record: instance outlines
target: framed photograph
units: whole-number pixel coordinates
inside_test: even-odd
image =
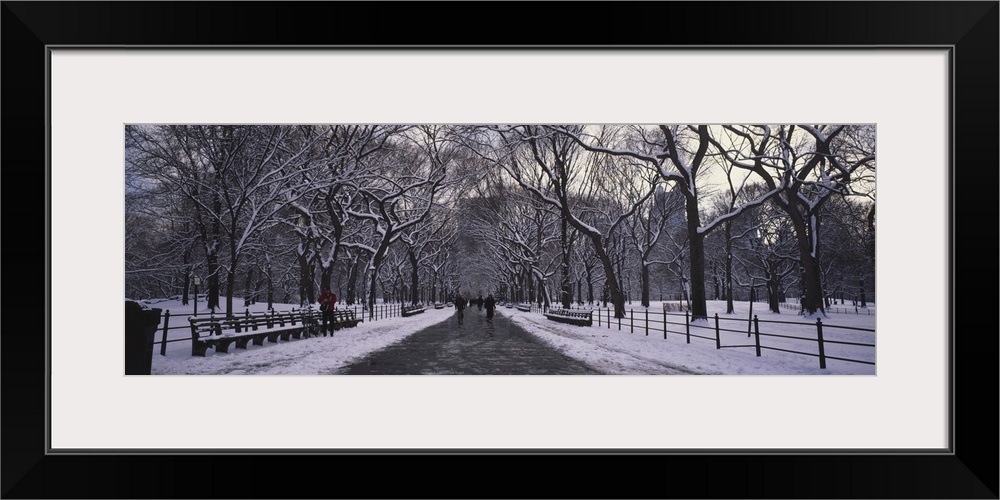
[[[548,497],[876,498],[885,497],[997,498],[996,334],[957,311],[964,298],[994,295],[968,277],[990,276],[992,261],[958,253],[957,228],[977,220],[976,241],[996,241],[998,19],[998,2],[580,4],[602,13],[581,23],[566,40],[513,42],[501,33],[564,26],[566,21],[518,3],[481,5],[491,13],[456,22],[454,7],[413,3],[147,3],[3,2],[5,163],[9,186],[44,185],[44,219],[26,208],[41,198],[8,198],[8,230],[42,236],[9,238],[17,267],[46,269],[43,290],[10,294],[8,320],[18,319],[44,296],[44,314],[32,313],[31,336],[9,327],[4,352],[3,497],[105,496],[154,497],[296,497],[330,481],[326,473],[310,476],[313,466],[344,478],[383,468],[391,485],[345,484],[334,496],[418,497],[452,495],[459,491],[430,480],[437,466],[465,475],[487,466],[502,474],[531,474],[537,482],[490,485],[482,497]],[[848,124],[854,141],[878,148],[876,257],[877,359],[866,373],[731,373],[715,376],[446,376],[318,377],[299,373],[214,377],[204,375],[123,377],[121,299],[130,294],[124,281],[126,147],[164,147],[157,125],[251,125],[264,136],[298,125],[359,124],[465,125],[469,124],[703,124],[739,135],[763,124],[820,124],[803,132],[822,143],[825,124]],[[263,488],[252,479],[264,469],[296,478]],[[570,466],[582,480],[550,477],[554,466]],[[637,29],[640,19],[661,19],[652,31]],[[284,155],[298,138],[290,135],[275,154]],[[638,475],[636,482],[622,485],[622,473]],[[720,157],[735,149],[716,142]],[[551,128],[569,139],[575,129]]]

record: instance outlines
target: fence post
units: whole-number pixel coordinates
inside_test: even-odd
[[[634,333],[634,311],[630,308],[629,312],[630,320],[630,333]]]
[[[599,327],[602,325],[601,320],[601,313],[599,307],[597,311],[598,313],[598,323]]]
[[[649,323],[648,310],[648,306],[645,310],[645,335],[648,336],[649,334]]]
[[[621,317],[618,317],[618,330],[621,331]],[[610,312],[609,313],[610,315]]]
[[[667,340],[667,324],[668,316],[667,318],[667,313],[664,309],[663,314],[663,336],[664,340]]]
[[[716,312],[714,316],[715,320],[715,327],[716,339],[717,349],[721,349],[720,333],[719,326],[719,318],[717,313]]]
[[[758,319],[756,315],[754,315],[753,320],[754,329],[756,342],[756,356],[759,357],[761,356],[761,350],[759,334],[759,324]]]
[[[821,319],[817,318],[817,330],[819,351],[820,369],[826,369],[826,363],[824,345],[822,327]]]
[[[164,323],[162,336],[161,343],[161,347],[160,352],[161,356],[165,356],[166,351],[167,335],[168,327],[169,323],[170,311],[166,309],[164,316]]]
[[[690,328],[689,315],[689,311],[685,310],[685,321],[686,335],[687,343],[690,344]]]

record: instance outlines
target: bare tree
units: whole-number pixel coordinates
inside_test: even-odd
[[[544,127],[523,125],[493,128],[505,145],[504,154],[491,158],[523,188],[558,211],[561,219],[578,231],[591,242],[604,270],[617,317],[625,317],[624,296],[611,260],[605,249],[605,242],[609,233],[613,232],[653,194],[656,184],[649,171],[634,162],[605,160],[599,161],[592,157],[586,157],[571,134],[579,134],[579,127]],[[610,205],[619,205],[623,209],[616,213],[587,210],[587,206]],[[587,221],[595,222],[598,218],[605,222],[603,230]],[[612,199],[614,204],[602,203]],[[542,179],[541,186],[534,179]]]
[[[173,187],[196,207],[194,220],[207,257],[210,308],[218,307],[220,275],[225,272],[226,294],[226,315],[233,315],[232,300],[237,269],[248,248],[265,229],[280,222],[279,216],[285,207],[299,200],[310,189],[296,184],[303,168],[308,168],[311,140],[293,141],[294,128],[279,126],[130,126],[125,129],[135,147],[132,151],[136,155],[128,161],[146,163],[146,171],[155,176],[156,181]],[[219,257],[222,249],[228,250],[228,259],[223,270]]]
[[[818,125],[792,125],[773,128],[769,126],[726,126],[725,129],[745,140],[750,147],[737,148],[715,142],[727,160],[736,167],[754,172],[776,195],[772,199],[789,217],[794,228],[801,267],[801,280],[803,285],[802,310],[805,315],[824,314],[824,307],[819,254],[821,211],[824,204],[835,195],[850,196],[868,196],[873,187],[870,182],[853,178],[858,173],[873,172],[875,163],[874,126]]]
[[[425,220],[435,203],[435,193],[445,178],[451,155],[451,148],[446,142],[442,128],[435,126],[425,126],[397,143],[388,154],[382,155],[372,161],[380,162],[367,183],[357,189],[364,199],[364,207],[348,210],[349,214],[370,223],[375,236],[374,243],[366,248],[371,256],[367,269],[370,274],[371,286],[368,292],[368,305],[373,306],[376,300],[379,271],[390,245],[401,237],[403,233]]]

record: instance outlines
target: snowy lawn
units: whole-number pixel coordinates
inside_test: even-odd
[[[424,328],[444,320],[455,311],[451,309],[428,309],[423,313],[408,317],[393,317],[369,321],[367,317],[356,327],[337,330],[334,336],[293,339],[275,344],[267,342],[262,346],[249,345],[245,350],[230,346],[229,353],[217,353],[210,347],[205,357],[192,356],[190,339],[191,335],[186,315],[176,315],[182,311],[190,315],[192,305],[182,306],[177,301],[142,301],[149,306],[171,311],[168,339],[178,340],[168,343],[166,356],[160,356],[160,344],[155,344],[151,370],[152,374],[180,375],[185,374],[211,375],[216,374],[265,374],[270,375],[293,374],[306,375],[329,374],[372,352],[392,344]],[[266,304],[254,304],[249,307],[251,313],[266,311]],[[276,304],[275,309],[280,312],[290,310],[293,306]],[[162,334],[162,321],[154,341],[160,342]],[[199,317],[206,317],[203,310],[199,310]],[[360,306],[357,313],[360,318]]]
[[[679,370],[693,374],[772,375],[833,374],[876,374],[874,365],[827,359],[825,370],[819,367],[816,318],[804,318],[792,311],[784,311],[780,314],[770,313],[762,303],[754,303],[754,314],[758,316],[762,348],[761,357],[756,357],[755,336],[747,336],[749,302],[736,302],[734,315],[725,314],[725,301],[708,301],[708,322],[691,322],[691,344],[687,343],[684,314],[668,313],[667,337],[664,341],[661,302],[652,302],[649,311],[649,334],[645,331],[646,315],[642,306],[625,306],[632,320],[622,318],[620,331],[618,320],[613,318],[609,329],[606,310],[602,311],[600,327],[595,311],[593,327],[574,326],[553,321],[538,313],[503,310],[517,324],[532,332],[554,347],[607,374],[646,374],[673,373]],[[830,341],[875,344],[875,333],[847,328],[875,329],[875,314],[869,315],[831,313],[822,319],[825,355],[875,362],[875,347],[835,344]],[[719,313],[720,342],[722,349],[716,349],[714,316]],[[778,351],[773,349],[797,351],[818,355],[812,356]]]

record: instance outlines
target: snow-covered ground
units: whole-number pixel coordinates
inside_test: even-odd
[[[779,314],[768,312],[762,303],[754,303],[754,311],[760,322],[762,354],[756,357],[755,336],[747,336],[749,303],[737,302],[735,314],[726,315],[723,301],[708,301],[709,321],[691,323],[691,342],[687,343],[684,315],[675,313],[668,316],[667,339],[663,335],[662,303],[654,302],[649,311],[649,333],[645,331],[646,313],[641,307],[625,305],[633,320],[613,321],[609,329],[604,310],[600,326],[584,327],[557,323],[536,312],[521,312],[514,308],[498,307],[498,314],[509,318],[550,345],[604,373],[629,375],[674,373],[744,375],[875,374],[875,365],[827,359],[825,369],[820,369],[818,357],[775,350],[780,349],[818,354],[816,318],[804,319],[788,309]],[[151,373],[172,375],[189,374],[328,374],[372,352],[397,342],[421,329],[444,320],[455,311],[450,308],[436,310],[430,307],[424,313],[405,318],[397,317],[364,322],[356,327],[338,331],[334,337],[320,337],[253,346],[245,350],[231,347],[229,353],[217,353],[211,348],[205,357],[191,356],[190,330],[185,326],[193,305],[182,306],[176,300],[144,301],[149,306],[171,311],[169,339],[166,356],[161,356],[159,343],[154,348]],[[875,314],[832,313],[822,319],[825,355],[875,362],[875,347],[875,327]],[[718,312],[721,349],[716,349],[714,316]],[[251,312],[265,311],[267,304],[254,304],[249,307]],[[292,305],[275,305],[277,311],[291,310]],[[829,341],[851,342],[866,345],[838,345]],[[162,336],[162,324],[154,339],[159,342]],[[198,316],[206,315],[202,307]]]
[[[816,317],[806,319],[790,311],[777,314],[769,312],[762,303],[754,303],[754,315],[758,316],[762,357],[756,357],[755,336],[747,336],[749,302],[736,302],[734,315],[725,315],[725,301],[708,301],[709,321],[691,322],[691,342],[687,343],[685,319],[683,313],[670,312],[667,317],[667,338],[664,340],[662,302],[652,302],[648,313],[649,331],[645,329],[647,315],[643,307],[625,307],[633,321],[612,319],[611,326],[607,322],[607,311],[602,312],[601,325],[588,328],[554,322],[537,313],[524,313],[514,309],[503,309],[515,322],[562,351],[608,374],[651,374],[671,372],[680,368],[693,374],[762,375],[793,374],[875,374],[875,365],[827,359],[825,370],[819,367]],[[868,315],[862,309],[862,314],[831,314],[822,319],[825,355],[875,363],[875,347],[834,344],[830,341],[838,341],[875,345],[875,332],[852,329],[875,330],[875,314]],[[719,314],[720,350],[716,348],[714,314]],[[774,349],[804,352],[815,356],[778,351]]]

